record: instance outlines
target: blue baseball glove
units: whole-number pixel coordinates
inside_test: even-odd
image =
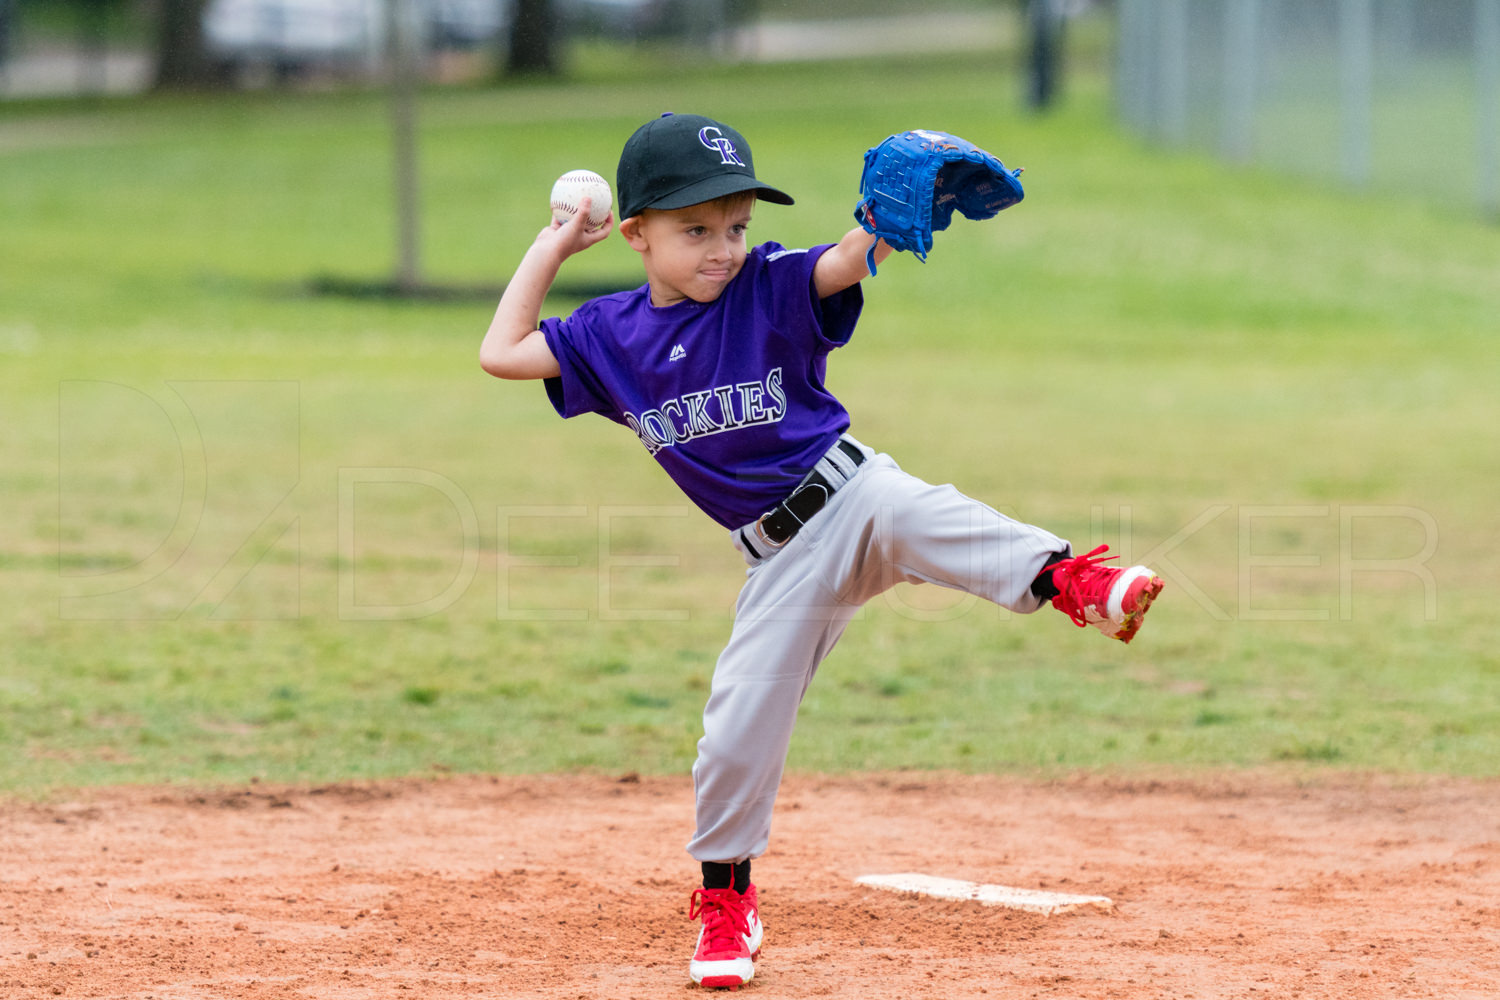
[[[955,210],[971,220],[984,220],[1022,200],[1025,194],[1018,179],[1022,169],[1009,170],[993,155],[963,139],[944,132],[914,130],[893,135],[866,152],[860,185],[861,199],[853,214],[862,227],[896,250],[908,250],[924,261],[932,246],[932,233],[948,228]],[[872,276],[875,272],[873,243],[866,260]]]

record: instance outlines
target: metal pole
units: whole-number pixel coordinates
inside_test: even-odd
[[[1034,111],[1047,110],[1054,102],[1061,74],[1061,41],[1063,18],[1058,0],[1027,0],[1026,10],[1030,42],[1028,83],[1026,97],[1027,106]]]
[[[1345,180],[1356,186],[1364,186],[1370,180],[1371,166],[1373,87],[1373,25],[1372,0],[1340,0],[1339,32],[1341,108],[1341,158]]]
[[[1224,21],[1224,102],[1221,146],[1223,154],[1232,162],[1247,163],[1253,158],[1259,48],[1260,0],[1227,0]]]
[[[1188,27],[1187,0],[1161,0],[1159,50],[1160,72],[1160,100],[1158,132],[1160,138],[1171,145],[1181,145],[1186,139],[1188,114],[1187,107],[1188,74],[1187,69]]]
[[[391,116],[397,225],[397,263],[395,283],[398,290],[408,294],[420,285],[418,172],[416,142],[416,97],[415,36],[410,0],[387,0],[387,19],[391,68]]]
[[[1476,0],[1475,42],[1478,140],[1478,193],[1481,210],[1492,219],[1500,220],[1500,0]]]
[[[1149,52],[1143,43],[1149,32],[1142,22],[1148,13],[1141,0],[1119,0],[1117,11],[1116,56],[1116,99],[1119,112],[1124,121],[1139,135],[1145,132],[1151,119],[1149,89]]]

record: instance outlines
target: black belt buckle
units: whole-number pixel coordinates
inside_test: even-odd
[[[826,506],[835,488],[820,474],[815,472],[788,497],[759,518],[753,525],[754,536],[770,550],[779,549],[792,539],[809,519]],[[852,462],[856,468],[865,461],[865,454],[852,443],[841,438],[836,445]]]
[[[772,549],[778,549],[790,541],[807,521],[827,504],[832,492],[828,484],[819,476],[815,480],[805,483],[790,496],[755,522],[755,536]]]

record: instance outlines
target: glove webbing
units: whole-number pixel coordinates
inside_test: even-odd
[[[963,139],[943,132],[916,130],[893,135],[866,152],[861,184],[861,200],[853,214],[862,227],[896,250],[909,250],[924,262],[932,244],[932,232],[948,228],[955,209],[968,218],[981,221],[1022,200],[1024,193],[1018,179],[1021,170],[1008,170],[998,158]],[[875,275],[874,243],[867,253],[867,267]]]

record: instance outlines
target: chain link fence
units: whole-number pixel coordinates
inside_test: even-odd
[[[1162,144],[1212,150],[1232,161],[1334,179],[1355,188],[1399,191],[1445,203],[1476,205],[1486,216],[1500,221],[1500,0],[1118,0],[1116,92],[1119,114],[1131,129]]]

